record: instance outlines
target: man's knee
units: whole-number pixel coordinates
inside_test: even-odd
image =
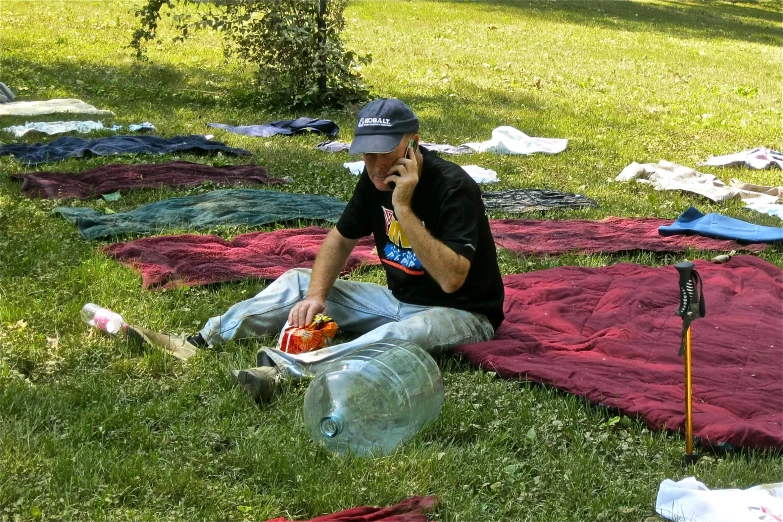
[[[488,320],[480,320],[478,316],[469,312],[459,311],[441,308],[430,308],[412,316],[396,324],[395,334],[402,339],[415,343],[429,351],[437,351],[463,343],[487,341],[494,337],[494,330]]]
[[[392,330],[391,334],[398,339],[411,342],[420,346],[425,349],[429,349],[432,342],[432,319],[425,314],[418,314],[408,318],[403,321],[395,323],[391,323],[387,326]]]
[[[300,280],[309,281],[311,276],[311,269],[307,268],[293,268],[295,269],[290,269],[282,274],[278,279],[278,281],[281,280],[293,279]]]

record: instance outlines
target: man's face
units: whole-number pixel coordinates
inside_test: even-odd
[[[385,154],[371,153],[367,153],[363,154],[363,159],[370,179],[379,191],[389,191],[394,190],[383,181],[390,175],[389,171],[398,159],[404,156],[407,143],[404,137],[395,150]]]

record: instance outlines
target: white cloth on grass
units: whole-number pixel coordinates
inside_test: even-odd
[[[105,127],[102,122],[90,121],[59,121],[57,122],[28,122],[23,125],[12,126],[4,128],[4,131],[13,133],[17,137],[21,137],[30,132],[38,132],[50,135],[72,132],[86,133],[103,130],[108,130],[116,132],[122,130],[124,127],[120,125],[114,125],[110,127]],[[149,121],[141,124],[129,124],[127,129],[131,132],[137,132],[143,130],[155,130],[155,128]]]
[[[90,121],[60,121],[56,122],[28,122],[23,125],[10,126],[3,129],[4,131],[12,133],[17,137],[21,137],[30,132],[38,132],[51,135],[70,132],[74,132],[86,133],[99,130],[104,130],[105,128],[102,122]]]
[[[483,168],[476,165],[461,166],[477,183],[491,183],[499,181],[498,178],[497,172],[492,170]],[[354,162],[346,162],[343,164],[344,168],[348,169],[351,174],[356,176],[361,175],[365,167],[364,161],[358,161]]]
[[[461,167],[479,184],[490,183],[494,183],[499,181],[497,172],[493,170],[480,167],[476,165],[465,165]]]
[[[753,197],[763,197],[767,200],[767,196],[771,197],[773,201],[778,201],[783,202],[783,186],[766,186],[747,183],[737,179],[733,178],[730,181],[730,185],[740,190],[742,194],[747,194],[747,196],[743,196],[743,200]]]
[[[783,220],[783,186],[766,186],[747,183],[731,178],[730,185],[740,190],[742,200],[746,207],[755,211],[775,217]]]
[[[740,199],[749,209],[783,219],[783,187],[764,186],[745,183],[736,179],[731,179],[729,186],[712,174],[705,174],[675,163],[662,160],[657,164],[641,164],[634,162],[629,165],[616,177],[614,181],[630,181],[634,180],[641,183],[649,183],[657,190],[680,190],[695,193],[717,202],[736,199]]]
[[[663,159],[656,164],[641,164],[634,162],[629,165],[616,177],[614,181],[634,181],[651,184],[657,190],[680,190],[695,193],[717,202],[739,198],[740,193],[738,189],[728,186],[714,175],[704,174],[691,168],[667,161]]]
[[[325,152],[335,153],[339,152],[348,151],[350,147],[350,143],[329,140],[329,141],[322,142],[314,146],[314,148]]]
[[[744,200],[743,201],[746,207],[757,212],[779,218],[783,220],[783,204],[773,203],[766,203],[762,201]]]
[[[492,138],[488,141],[473,143],[467,143],[462,145],[478,152],[491,152],[501,154],[522,154],[524,155],[536,153],[556,154],[566,149],[568,143],[567,139],[544,138],[530,137],[523,132],[513,127],[507,126],[502,126],[492,130]]]
[[[140,124],[129,124],[127,129],[131,132],[148,131],[156,130],[155,126],[149,122],[145,122]]]
[[[660,484],[656,502],[656,512],[669,520],[695,522],[739,522],[780,521],[783,517],[783,483],[761,485],[746,489],[711,490],[692,476],[677,482],[667,479]]]
[[[97,114],[108,115],[114,114],[108,110],[100,110],[78,99],[53,99],[42,101],[16,101],[8,103],[0,104],[0,116],[33,116],[49,114],[66,113]]]
[[[766,169],[773,165],[783,169],[783,153],[762,147],[746,150],[736,153],[727,155],[711,157],[706,161],[699,165],[708,166],[740,166],[745,165],[754,169]]]
[[[346,162],[343,164],[344,168],[348,169],[351,174],[355,176],[361,175],[365,167],[364,161],[359,161],[353,162]]]

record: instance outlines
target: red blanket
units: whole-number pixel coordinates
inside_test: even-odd
[[[765,245],[741,245],[735,241],[719,240],[698,236],[660,236],[657,227],[664,225],[671,225],[672,221],[658,218],[621,218],[611,217],[598,221],[584,220],[494,220],[490,222],[493,236],[498,246],[522,254],[530,255],[539,254],[558,255],[569,252],[579,252],[587,254],[600,253],[612,253],[637,250],[660,252],[682,252],[689,248],[704,250],[728,251],[733,250],[758,251],[765,249]]]
[[[319,517],[310,520],[307,522],[427,522],[428,518],[425,513],[433,508],[438,502],[437,498],[433,496],[425,497],[415,496],[409,498],[398,504],[387,508],[367,507],[358,507]],[[290,522],[282,517],[266,521],[269,522]]]
[[[271,177],[263,167],[252,165],[235,165],[219,167],[188,162],[169,162],[158,164],[110,164],[78,174],[57,172],[44,172],[12,175],[12,178],[23,180],[22,191],[29,198],[67,198],[88,199],[122,190],[150,188],[196,186],[208,180],[216,184],[239,185],[262,184],[284,184],[285,180]]]
[[[300,230],[277,231],[273,234],[253,233],[240,236],[230,243],[215,236],[188,235],[147,238],[112,245],[101,249],[117,261],[141,270],[144,287],[209,284],[255,278],[274,279],[289,269],[299,267],[311,267],[320,242],[325,236],[325,230],[314,228]],[[587,253],[615,252],[633,249],[678,252],[690,248],[725,251],[745,249],[752,250],[764,249],[763,245],[742,246],[732,241],[724,241],[694,236],[677,236],[665,237],[657,235],[657,226],[667,221],[654,218],[610,218],[597,222],[582,220],[503,220],[490,222],[497,245],[521,254],[557,254],[576,250]],[[371,240],[364,239],[347,264],[345,270],[351,270],[361,263],[378,264],[377,256],[369,253],[372,246]]]
[[[291,268],[310,268],[328,230],[316,226],[303,229],[287,229],[270,232],[255,232],[239,235],[231,243],[215,235],[199,235],[191,234],[146,238],[105,246],[101,250],[118,261],[141,270],[143,287],[187,285],[191,286],[241,280],[250,278],[275,279]],[[344,271],[349,271],[363,264],[380,264],[377,255],[373,254],[374,243],[370,237],[361,240],[347,261]]]
[[[493,341],[460,346],[456,351],[476,366],[496,372],[503,377],[546,383],[633,416],[640,415],[652,429],[684,429],[684,359],[678,356],[682,320],[673,314],[679,303],[677,270],[670,266],[657,268],[628,264],[599,268],[562,267],[506,277],[505,320]],[[783,270],[754,256],[739,256],[722,265],[696,260],[696,268],[702,277],[707,316],[692,323],[694,434],[713,443],[726,442],[738,446],[765,448],[783,447]]]

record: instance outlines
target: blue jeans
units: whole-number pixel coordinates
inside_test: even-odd
[[[260,366],[278,366],[292,377],[313,376],[325,365],[371,343],[393,339],[408,340],[420,346],[433,355],[437,355],[456,345],[492,340],[495,332],[488,319],[481,314],[445,307],[430,307],[403,303],[395,299],[389,289],[380,285],[338,279],[327,296],[326,312],[342,330],[360,333],[359,337],[351,341],[326,347],[316,351],[294,355],[271,348],[266,348],[259,352],[258,362]],[[227,341],[277,333],[283,328],[292,307],[306,295],[310,280],[310,269],[294,269],[287,272],[254,297],[232,306],[225,314],[210,319],[200,333],[211,346]]]

